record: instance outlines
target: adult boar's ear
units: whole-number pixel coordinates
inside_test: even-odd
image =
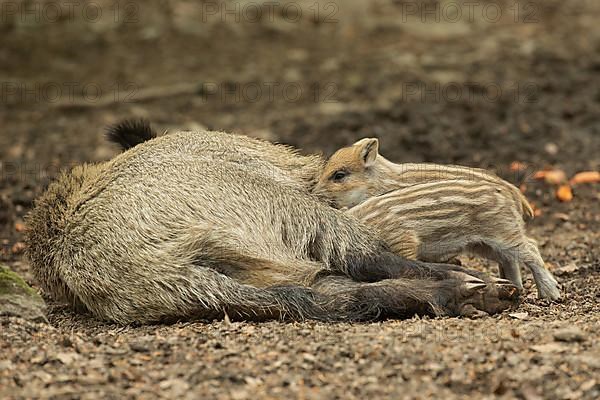
[[[377,138],[365,138],[356,142],[354,145],[358,147],[358,153],[365,167],[371,166],[375,161],[378,155],[378,151],[379,143]]]

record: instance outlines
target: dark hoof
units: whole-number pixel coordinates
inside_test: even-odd
[[[453,294],[447,298],[444,307],[447,311],[449,315],[457,316],[480,317],[490,314],[496,314],[515,306],[519,301],[520,292],[517,287],[507,280],[487,277],[483,276],[478,277],[474,277],[468,274],[455,272],[453,277],[454,283],[451,284],[454,288]]]

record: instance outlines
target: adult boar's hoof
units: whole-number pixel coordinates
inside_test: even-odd
[[[466,274],[456,273],[452,282],[448,282],[448,286],[452,286],[451,295],[443,296],[439,299],[442,307],[448,315],[453,316],[481,317],[486,315],[499,313],[518,304],[520,292],[518,288],[508,281],[493,279],[485,279],[485,282]]]

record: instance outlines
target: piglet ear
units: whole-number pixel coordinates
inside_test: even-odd
[[[364,164],[367,167],[373,164],[378,156],[378,151],[379,143],[377,138],[364,138],[353,144],[358,147],[361,160]]]

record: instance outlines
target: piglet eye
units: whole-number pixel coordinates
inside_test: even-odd
[[[335,181],[340,181],[347,176],[347,172],[343,171],[336,171],[332,176],[332,180]]]

